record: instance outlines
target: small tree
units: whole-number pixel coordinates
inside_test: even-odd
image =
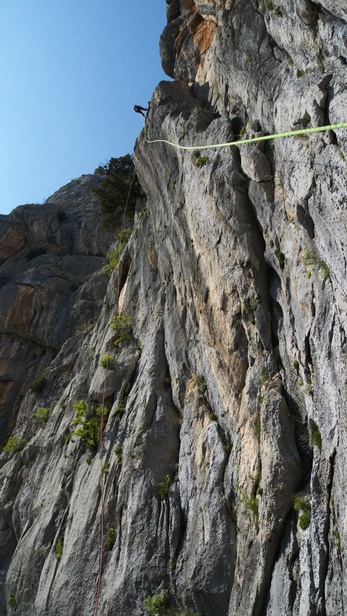
[[[81,438],[82,443],[87,447],[93,450],[97,448],[99,441],[100,424],[102,416],[106,417],[108,411],[106,407],[102,408],[101,406],[88,409],[87,402],[82,400],[73,405],[76,412],[72,423],[77,426],[76,430],[73,432],[73,436],[77,436]]]
[[[19,437],[13,436],[8,439],[8,440],[3,450],[9,453],[21,453],[23,450],[27,442],[26,439],[21,438]]]
[[[39,421],[41,427],[42,427],[47,423],[49,416],[50,412],[50,408],[42,407],[38,407],[34,414],[34,415]]]
[[[137,198],[143,196],[143,191],[135,171],[133,160],[129,153],[127,155],[117,158],[111,158],[107,164],[96,169],[96,173],[105,177],[100,184],[92,188],[93,191],[99,199],[100,203],[100,214],[102,218],[102,225],[105,230],[113,230],[117,232],[121,226],[124,209],[127,203],[128,222],[132,222]]]

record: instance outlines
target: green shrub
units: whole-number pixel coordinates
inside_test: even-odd
[[[255,495],[242,491],[240,498],[240,502],[244,505],[246,509],[251,515],[254,522],[256,526],[258,526],[259,518],[259,504],[258,499]]]
[[[192,612],[188,609],[174,607],[169,605],[169,595],[166,590],[162,590],[161,592],[155,595],[148,597],[143,600],[142,604],[146,612],[153,615],[160,616],[201,616],[198,613]],[[176,567],[175,563],[173,563],[172,570]]]
[[[39,377],[31,384],[29,389],[35,393],[40,394],[44,389],[46,385],[47,381],[48,380],[44,377]]]
[[[167,497],[170,487],[171,483],[171,479],[170,475],[166,474],[162,482],[160,482],[156,483],[157,493],[160,499],[163,499]]]
[[[17,601],[15,595],[12,593],[11,593],[8,600],[8,605],[13,608],[15,608],[17,604]]]
[[[27,443],[26,439],[24,439],[19,437],[13,436],[8,439],[8,440],[3,450],[9,453],[21,453]]]
[[[72,421],[73,425],[78,425],[77,429],[73,432],[73,436],[77,436],[81,438],[82,443],[87,447],[95,450],[98,446],[100,434],[100,424],[103,413],[105,418],[108,412],[107,408],[102,409],[102,406],[88,408],[86,401],[83,400],[73,405],[76,412],[73,420]]]
[[[205,155],[201,155],[200,151],[199,150],[195,150],[192,154],[193,162],[195,166],[200,167],[201,167],[207,164],[209,161],[208,157]]]
[[[118,244],[116,249],[108,251],[106,258],[106,263],[103,271],[111,276],[115,269],[117,268],[121,254],[126,246],[128,241],[131,234],[131,229],[129,228],[124,229],[118,234],[117,239]]]
[[[263,385],[269,380],[270,376],[268,369],[266,365],[263,365],[262,367],[260,380],[260,384],[261,386]]]
[[[335,541],[336,547],[338,552],[341,552],[341,538],[340,534],[338,530],[336,530],[334,534],[335,534]]]
[[[128,223],[132,224],[137,198],[143,196],[143,191],[135,171],[134,163],[131,156],[128,154],[118,158],[111,158],[106,165],[98,167],[95,171],[96,175],[102,175],[106,177],[96,186],[92,187],[92,191],[99,198],[100,206],[100,214],[102,218],[102,227],[106,230],[112,230],[116,231],[120,228],[125,205],[127,202],[127,213]]]
[[[243,308],[243,312],[245,316],[249,322],[253,323],[255,322],[254,320],[255,316],[254,313],[254,309],[250,301],[248,300],[244,303]]]
[[[116,445],[113,450],[117,458],[117,465],[120,466],[122,465],[122,451],[123,451],[121,446],[120,445]]]
[[[293,495],[294,506],[294,510],[301,512],[298,519],[298,525],[301,530],[306,530],[310,524],[311,512],[311,507],[307,497],[299,494]]]
[[[251,425],[255,435],[256,436],[258,440],[260,440],[261,430],[261,421],[260,412],[256,411],[253,416],[251,420]],[[259,398],[260,405],[264,398],[265,397],[261,396]],[[260,398],[262,398],[262,401],[260,401]]]
[[[57,560],[60,561],[62,557],[63,553],[64,545],[63,538],[59,538],[56,544],[55,549],[55,555]]]
[[[313,422],[311,422],[310,432],[309,437],[309,444],[311,448],[316,447],[320,450],[321,450],[322,446],[322,440],[320,432],[318,426]]]
[[[146,612],[153,615],[161,615],[165,614],[165,610],[168,604],[168,598],[167,591],[163,590],[158,594],[148,597],[143,600],[143,606]]]
[[[198,388],[199,393],[202,395],[203,395],[206,393],[207,389],[207,382],[205,378],[202,374],[196,374],[195,377],[195,381]]]
[[[247,121],[240,129],[239,136],[242,137],[244,136],[247,129],[247,123],[248,125]]]
[[[109,370],[113,370],[115,366],[116,361],[114,357],[110,355],[104,355],[101,359],[99,365],[104,368]]]
[[[126,409],[126,406],[127,398],[124,398],[120,400],[118,405],[114,413],[115,416],[119,418],[123,415]]]
[[[49,408],[44,407],[40,407],[35,411],[34,416],[38,419],[41,426],[42,427],[47,423],[51,409]]]
[[[201,155],[199,156],[194,158],[194,162],[195,166],[200,167],[198,168],[202,167],[208,163],[209,163],[209,160],[207,156],[201,156]]]
[[[115,540],[115,529],[111,527],[111,528],[108,529],[105,536],[105,544],[108,551],[111,551],[114,546]]]
[[[285,255],[280,251],[279,250],[276,254],[279,264],[281,269],[283,269],[285,264]]]
[[[295,494],[294,496],[293,494],[294,509],[297,511],[304,511],[309,512],[311,508],[308,500],[307,497],[303,496],[299,494]]]
[[[306,530],[308,527],[310,523],[310,512],[306,512],[301,513],[299,517],[298,524],[301,530]]]
[[[305,251],[304,262],[305,266],[314,266],[319,272],[323,280],[327,280],[330,276],[330,271],[329,267],[323,260],[320,256],[317,248],[314,244],[309,247],[306,247]]]
[[[109,472],[110,468],[110,462],[106,462],[103,466],[103,472],[106,476]]]
[[[115,333],[115,338],[114,345],[116,346],[120,343],[124,341],[132,339],[132,321],[130,315],[127,313],[123,313],[121,314],[115,313],[112,318],[111,322],[111,326]]]

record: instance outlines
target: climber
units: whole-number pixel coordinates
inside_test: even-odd
[[[147,108],[144,108],[138,105],[134,105],[134,111],[141,114],[145,117],[147,116],[143,113],[143,111],[147,111]]]

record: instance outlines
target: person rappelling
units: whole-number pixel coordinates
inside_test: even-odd
[[[149,109],[145,108],[144,108],[138,105],[134,105],[134,111],[141,114],[142,115],[144,116],[142,117],[146,117],[146,116],[143,112],[143,111],[147,111]]]

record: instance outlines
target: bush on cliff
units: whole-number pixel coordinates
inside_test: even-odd
[[[101,406],[88,408],[87,401],[82,400],[73,405],[76,412],[72,423],[77,426],[76,430],[73,432],[73,436],[77,436],[81,438],[82,443],[87,447],[93,450],[97,448],[99,442],[100,424],[102,416],[106,417],[108,411],[105,407],[103,410]]]
[[[102,227],[106,230],[113,230],[117,233],[122,225],[124,211],[127,204],[127,226],[132,223],[136,204],[137,198],[143,196],[143,191],[135,171],[134,163],[131,156],[128,154],[118,158],[111,158],[107,164],[103,166],[99,166],[95,171],[96,174],[105,176],[101,183],[94,187],[92,189],[99,199],[100,203],[100,214],[102,218]]]

